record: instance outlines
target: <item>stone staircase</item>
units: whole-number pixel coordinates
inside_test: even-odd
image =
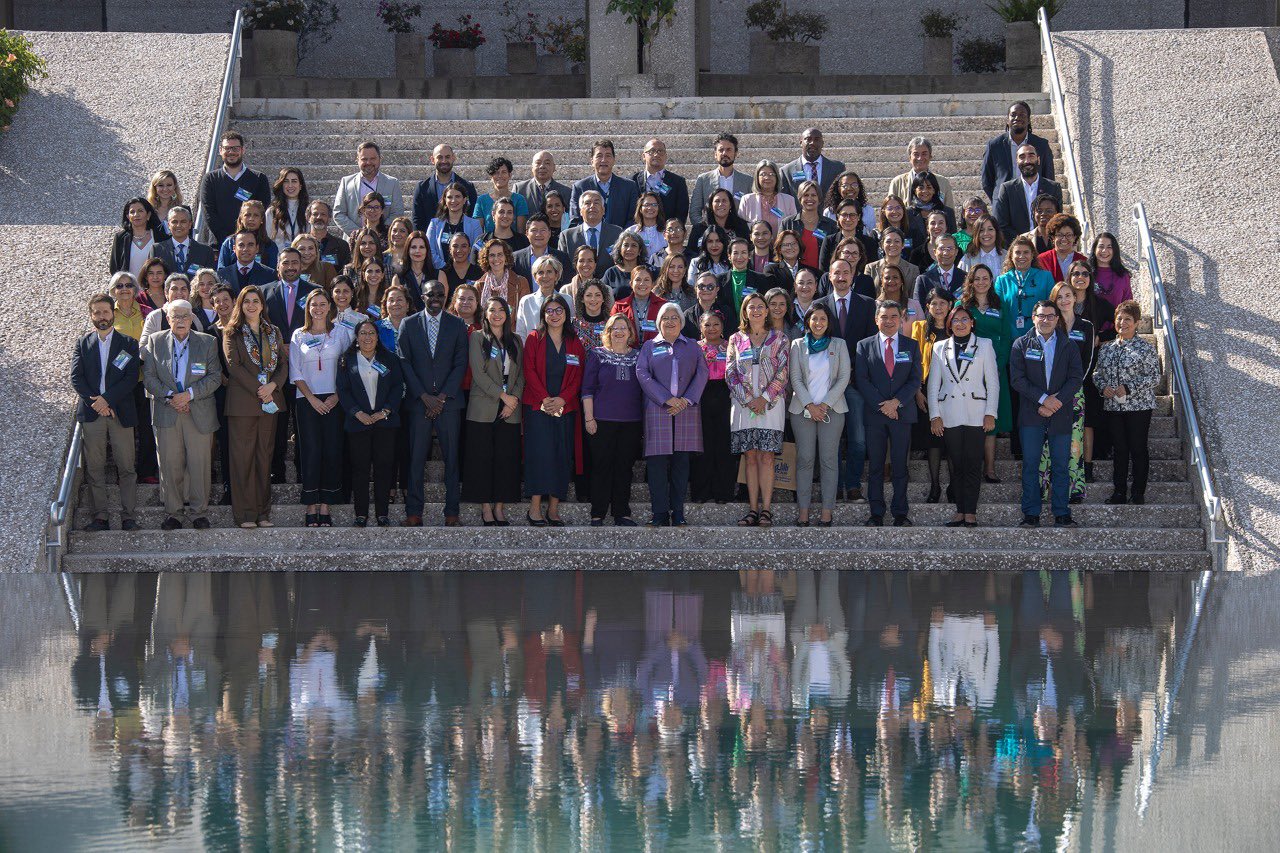
[[[1020,463],[1012,459],[1007,438],[997,444],[997,475],[1003,483],[983,486],[979,529],[943,529],[952,512],[949,504],[925,504],[929,478],[924,461],[912,461],[910,495],[914,528],[863,528],[867,504],[838,504],[833,528],[795,528],[791,493],[777,493],[774,529],[737,528],[746,504],[688,505],[688,529],[586,528],[589,507],[572,501],[561,507],[566,529],[533,529],[523,524],[527,503],[508,506],[509,528],[482,528],[477,507],[464,504],[462,528],[442,528],[442,464],[429,462],[425,528],[353,529],[351,506],[335,507],[333,529],[306,529],[296,483],[274,486],[274,528],[245,531],[233,527],[229,507],[211,507],[212,531],[159,531],[164,515],[157,486],[139,486],[139,533],[120,532],[118,515],[109,533],[78,532],[89,519],[79,510],[63,566],[70,571],[161,570],[306,570],[739,568],[790,567],[985,569],[1201,570],[1212,565],[1171,398],[1162,396],[1152,424],[1152,473],[1145,506],[1109,506],[1111,462],[1099,461],[1084,504],[1073,507],[1079,530],[1019,530]],[[339,177],[353,171],[355,146],[366,137],[380,142],[385,170],[401,179],[407,208],[418,180],[428,173],[430,148],[444,140],[456,146],[461,174],[482,184],[482,166],[497,153],[511,158],[521,179],[535,150],[552,150],[558,162],[557,178],[567,184],[587,174],[588,145],[597,137],[612,137],[618,152],[617,172],[627,174],[640,167],[639,150],[655,134],[667,141],[671,168],[690,178],[707,169],[713,136],[725,129],[738,135],[744,168],[766,156],[781,164],[795,158],[802,129],[817,124],[826,135],[826,153],[861,174],[871,199],[882,196],[890,179],[905,168],[905,144],[913,135],[928,135],[935,147],[935,170],[950,177],[957,195],[980,192],[979,171],[984,141],[1001,129],[1008,101],[1021,98],[1032,103],[1036,132],[1056,140],[1044,95],[926,96],[903,99],[851,98],[842,118],[830,100],[795,98],[780,104],[734,99],[689,103],[574,102],[546,107],[550,119],[534,120],[532,102],[241,102],[236,126],[248,137],[251,164],[270,171],[287,164],[303,168],[313,197],[332,198]],[[637,463],[632,493],[634,517],[648,518],[648,496],[643,463]],[[403,517],[402,506],[392,505],[393,522]]]

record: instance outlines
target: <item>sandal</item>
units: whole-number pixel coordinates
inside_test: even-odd
[[[327,513],[318,515],[318,527],[331,528],[332,524],[331,515]]]
[[[309,528],[315,528],[319,526],[319,515],[316,513],[307,513],[305,516],[305,525]]]
[[[758,526],[764,528],[772,528],[772,515],[770,510],[763,510],[759,512],[758,520]]]
[[[738,526],[747,527],[758,526],[760,515],[756,510],[750,510],[737,522]]]

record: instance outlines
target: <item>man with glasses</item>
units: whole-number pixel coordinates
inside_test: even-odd
[[[662,212],[661,221],[676,219],[682,223],[687,220],[689,212],[689,193],[687,179],[667,169],[667,145],[660,139],[654,138],[647,141],[642,153],[645,167],[633,174],[632,178],[641,194],[645,192],[655,192],[662,200]]]
[[[244,137],[236,131],[228,131],[221,137],[219,150],[223,166],[204,175],[200,183],[199,196],[205,212],[207,225],[214,237],[212,245],[220,247],[227,237],[234,233],[241,206],[244,202],[253,199],[260,201],[266,206],[270,205],[272,197],[270,182],[265,174],[251,170],[244,163],[245,144]]]
[[[601,194],[594,190],[585,190],[578,196],[578,206],[580,223],[562,231],[559,238],[558,247],[567,258],[576,258],[577,250],[586,244],[595,250],[597,259],[595,277],[599,278],[607,268],[613,265],[612,247],[623,231],[619,226],[604,221],[605,203]]]
[[[1084,372],[1079,350],[1060,327],[1058,307],[1051,300],[1040,300],[1035,305],[1032,316],[1033,328],[1013,343],[1009,364],[1010,384],[1019,396],[1018,427],[1023,451],[1022,498],[1023,528],[1039,527],[1043,504],[1040,477],[1040,449],[1047,440],[1050,452],[1051,482],[1051,504],[1055,527],[1076,528],[1069,508],[1071,440],[1073,415],[1071,402],[1083,383]]]

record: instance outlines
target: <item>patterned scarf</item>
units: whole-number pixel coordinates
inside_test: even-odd
[[[259,339],[255,338],[247,324],[242,327],[246,346],[250,360],[260,371],[264,371],[269,374],[273,373],[277,365],[280,350],[279,341],[279,335],[274,325],[267,323],[263,323],[260,328],[265,330],[262,336],[265,340],[267,352],[265,362],[262,353],[259,348]]]

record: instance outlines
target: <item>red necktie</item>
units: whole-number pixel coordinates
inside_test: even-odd
[[[884,359],[886,370],[891,379],[894,368],[894,360],[892,344],[890,339],[886,339]]]

